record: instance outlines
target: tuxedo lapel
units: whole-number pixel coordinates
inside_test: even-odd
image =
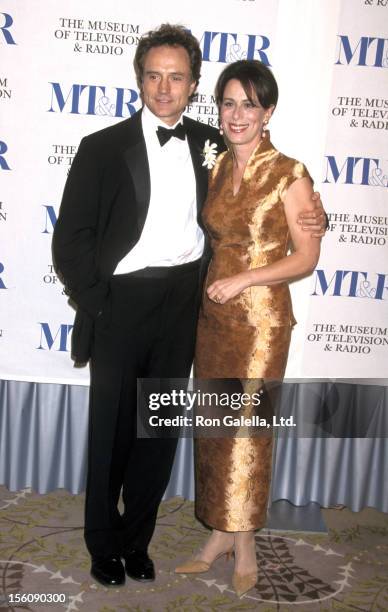
[[[191,155],[196,181],[196,188],[197,208],[199,213],[202,207],[207,194],[208,176],[208,171],[206,167],[202,165],[204,160],[203,154],[203,150],[205,143],[202,136],[197,133],[195,129],[195,122],[188,120],[184,115],[183,120],[186,129],[189,147]]]
[[[150,173],[146,147],[141,122],[141,110],[133,116],[129,122],[126,138],[130,144],[123,152],[124,159],[132,178],[136,196],[136,203],[138,227],[139,236],[143,229],[148,211],[151,191]],[[198,213],[200,213],[207,195],[208,177],[208,171],[207,167],[203,165],[204,158],[203,151],[206,140],[202,131],[198,129],[195,121],[183,116],[183,122],[185,127],[196,180],[196,196]]]
[[[135,191],[139,236],[143,228],[147,214],[149,205],[151,189],[150,184],[150,174],[146,146],[141,124],[141,112],[137,112],[133,117],[128,132],[128,139],[131,144],[126,148],[123,154],[127,166],[131,175]]]

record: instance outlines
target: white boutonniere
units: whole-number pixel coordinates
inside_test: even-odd
[[[206,166],[209,170],[213,168],[216,162],[217,152],[217,143],[210,143],[209,138],[205,143],[202,153],[204,160],[201,166]]]

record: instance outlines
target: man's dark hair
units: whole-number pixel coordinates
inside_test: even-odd
[[[138,85],[140,89],[142,87],[145,57],[148,51],[154,47],[167,46],[175,47],[180,46],[187,50],[190,62],[192,79],[198,84],[200,77],[200,72],[202,60],[202,56],[199,44],[196,38],[184,27],[179,25],[163,24],[160,27],[142,36],[137,47],[134,59],[134,66],[137,78]]]
[[[274,76],[270,69],[264,64],[258,60],[239,60],[229,65],[223,70],[218,79],[215,90],[215,95],[218,106],[222,103],[225,87],[230,80],[235,79],[240,82],[250,102],[255,104],[255,97],[264,109],[268,109],[272,105],[276,106],[278,99],[278,87]]]

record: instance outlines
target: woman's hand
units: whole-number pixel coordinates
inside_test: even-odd
[[[240,273],[233,276],[218,280],[211,284],[207,289],[207,294],[210,299],[216,303],[223,304],[232,298],[238,295],[250,285],[249,280],[249,273]]]

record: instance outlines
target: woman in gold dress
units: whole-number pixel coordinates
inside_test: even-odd
[[[205,379],[236,378],[246,382],[250,379],[282,379],[286,365],[292,327],[294,323],[288,282],[311,272],[319,259],[320,239],[298,225],[299,212],[313,209],[311,179],[303,164],[284,155],[275,149],[265,128],[277,104],[278,88],[272,72],[261,62],[254,60],[242,60],[229,65],[220,75],[216,88],[216,97],[220,110],[220,122],[229,150],[219,156],[211,173],[208,196],[203,212],[203,220],[210,236],[213,255],[209,268],[198,326],[195,365],[196,378]],[[272,437],[256,437],[198,438],[195,446],[196,468],[196,515],[214,531],[205,546],[194,558],[175,570],[179,573],[206,572],[216,558],[233,550],[235,555],[234,588],[240,596],[255,585],[257,577],[254,531],[265,525],[271,471]],[[290,240],[293,246],[292,254],[287,255]]]

